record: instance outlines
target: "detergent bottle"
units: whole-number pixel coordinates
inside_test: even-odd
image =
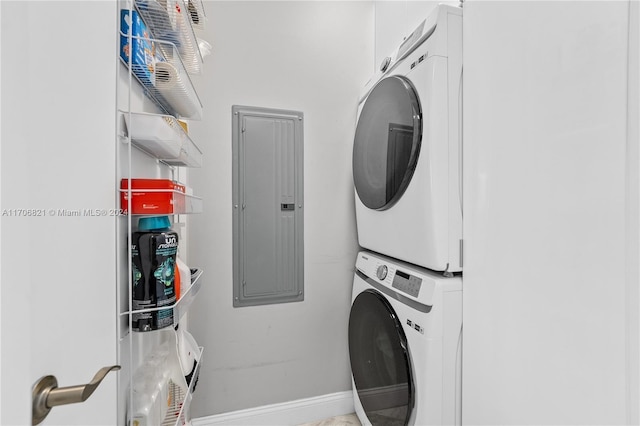
[[[145,217],[139,219],[138,231],[132,234],[131,248],[132,252],[132,307],[134,311],[173,305],[177,299],[175,284],[175,269],[178,244],[178,234],[170,229],[171,222],[167,216]],[[132,327],[134,331],[150,331],[172,326],[174,322],[173,309],[165,309],[133,314]]]

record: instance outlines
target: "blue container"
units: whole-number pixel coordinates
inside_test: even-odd
[[[121,21],[120,56],[129,65],[129,56],[131,53],[131,67],[133,72],[145,86],[155,86],[155,66],[156,60],[155,49],[155,45],[151,40],[151,35],[146,25],[136,10],[131,11],[124,8],[121,12]],[[129,45],[129,28],[131,28],[131,45]]]

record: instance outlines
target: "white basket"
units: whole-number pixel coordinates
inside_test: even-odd
[[[129,113],[123,112],[126,128],[133,144],[150,155],[170,165],[176,166],[197,167],[202,166],[202,152],[192,140],[173,116],[144,113]]]

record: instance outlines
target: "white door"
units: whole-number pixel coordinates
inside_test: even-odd
[[[96,217],[95,212],[116,207],[115,128],[115,96],[117,41],[117,1],[1,1],[0,5],[1,35],[1,217],[0,228],[1,306],[0,423],[10,425],[31,424],[31,389],[35,381],[44,375],[55,375],[61,387],[88,383],[101,367],[118,364],[116,321],[116,218],[109,215]],[[109,425],[117,423],[117,374],[110,373],[86,402],[54,408],[42,425]]]

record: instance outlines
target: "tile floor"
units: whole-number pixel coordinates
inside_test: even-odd
[[[359,420],[355,414],[349,414],[330,418],[315,422],[307,423],[299,426],[362,426]]]

